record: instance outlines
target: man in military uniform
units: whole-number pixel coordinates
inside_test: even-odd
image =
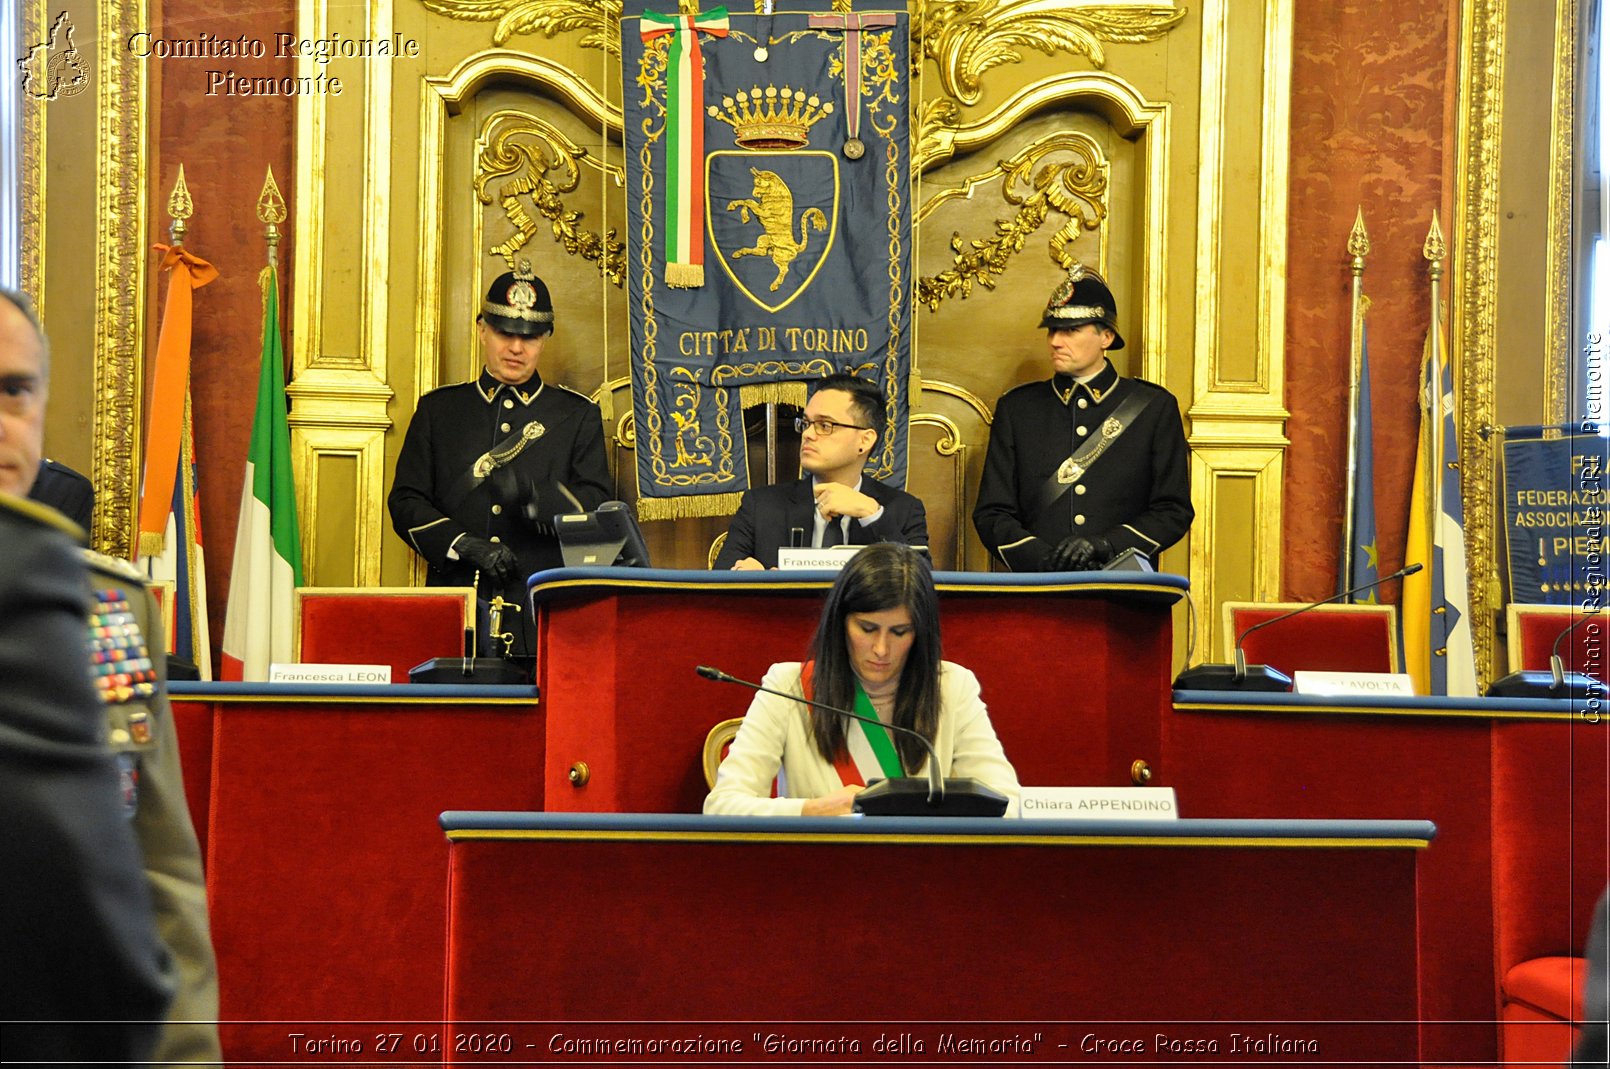
[[[596,507],[611,495],[600,410],[584,396],[542,379],[537,364],[555,325],[548,287],[522,263],[520,272],[502,274],[492,283],[477,319],[484,367],[476,380],[439,388],[421,398],[404,439],[388,504],[395,531],[427,561],[429,585],[475,586],[482,604],[500,595],[508,605],[501,625],[514,636],[509,652],[520,656],[534,652],[534,629],[524,583],[531,573],[563,564],[551,517],[575,509],[561,485],[587,510]]]
[[[60,514],[23,498],[39,466],[48,378],[48,351],[27,304],[20,296],[0,290],[0,546],[0,761],[0,810],[7,824],[0,847],[7,906],[0,928],[0,1005],[7,1020],[0,1039],[6,1060],[21,1063],[145,1062],[149,1058],[173,990],[169,960],[159,939],[137,843],[119,802],[114,759],[106,747],[104,719],[90,684],[84,640],[85,574],[73,540],[81,533]],[[77,1022],[97,1020],[119,1023],[89,1028]]]
[[[98,709],[101,753],[109,741],[117,772],[112,796],[135,835],[142,859],[148,900],[155,910],[157,931],[172,960],[177,986],[152,1059],[154,1064],[221,1064],[217,1030],[218,988],[199,848],[186,804],[176,736],[167,697],[162,632],[154,601],[131,564],[83,550],[84,559],[72,569],[78,613],[74,648],[39,658],[29,670],[43,676],[70,665],[86,685],[93,680]],[[48,392],[48,349],[43,333],[20,297],[0,291],[0,489],[26,495],[39,468],[45,396]],[[29,561],[8,551],[0,568],[31,569]],[[64,695],[81,688],[57,682],[53,689]],[[8,692],[20,676],[4,673]],[[36,514],[60,519],[54,512],[35,508]],[[87,594],[90,606],[87,619],[82,611]],[[66,525],[81,540],[82,530]],[[17,510],[29,503],[10,501]]]
[[[1187,448],[1177,401],[1166,389],[1143,380],[1121,378],[1105,354],[1125,347],[1116,327],[1116,304],[1108,287],[1093,274],[1077,266],[1052,296],[1039,326],[1047,330],[1053,378],[1013,388],[998,401],[973,520],[984,545],[1013,571],[1082,570],[1101,567],[1129,548],[1156,562],[1159,554],[1184,536],[1195,514],[1190,502]]]

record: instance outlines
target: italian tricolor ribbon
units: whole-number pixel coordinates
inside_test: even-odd
[[[898,752],[887,729],[880,723],[869,723],[864,720],[855,720],[846,725],[846,747],[836,755],[833,762],[842,784],[864,786],[871,780],[882,778],[900,778],[905,774]],[[854,713],[877,722],[879,717],[863,687],[857,680]],[[806,699],[814,700],[814,661],[802,665],[801,685]]]
[[[640,30],[644,42],[669,34],[666,146],[666,191],[663,199],[665,243],[665,282],[670,287],[693,288],[704,285],[703,182],[704,144],[704,64],[698,36],[701,32],[724,38],[729,32],[726,6],[691,15],[669,15],[645,10]]]

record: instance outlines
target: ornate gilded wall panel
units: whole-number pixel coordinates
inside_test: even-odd
[[[1496,510],[1491,473],[1494,460],[1492,443],[1480,431],[1495,424],[1494,384],[1497,355],[1499,186],[1504,79],[1506,0],[1465,0],[1461,34],[1462,83],[1459,107],[1459,146],[1457,162],[1458,226],[1454,242],[1453,289],[1449,318],[1456,383],[1462,408],[1459,414],[1461,461],[1465,475],[1465,532],[1478,676],[1482,682],[1493,678],[1494,612],[1499,599],[1494,530]]]
[[[381,572],[382,505],[387,488],[383,432],[390,424],[388,405],[394,393],[388,382],[392,324],[393,254],[392,86],[397,75],[393,62],[349,64],[353,85],[338,94],[307,94],[298,104],[296,285],[292,303],[293,379],[290,385],[293,460],[299,473],[317,479],[316,452],[334,440],[350,450],[356,440],[367,451],[349,500],[339,501],[298,480],[299,511],[305,546],[316,545],[327,519],[340,527],[356,516],[359,524],[352,537],[356,580],[335,580],[378,583]],[[298,33],[307,38],[389,39],[393,32],[392,4],[383,0],[353,5],[304,0],[299,13]],[[304,553],[306,583],[324,585],[319,552]],[[298,60],[298,76],[317,76],[322,69],[313,57]]]
[[[364,487],[385,485],[387,478],[385,463],[385,425],[353,426],[351,420],[341,415],[322,425],[309,419],[292,428],[291,445],[299,498],[303,560],[308,585],[377,585],[380,581],[380,535],[389,528],[384,516],[384,493],[367,495]],[[312,582],[311,572],[321,571],[320,582]]]
[[[146,229],[147,78],[145,67],[120,45],[147,23],[146,3],[102,0],[98,8],[95,97],[101,125],[96,164],[96,219],[94,452],[92,479],[97,487],[110,490],[107,501],[97,501],[93,535],[94,545],[116,555],[129,556],[133,546],[133,515],[140,468],[141,374],[147,288]]]
[[[1046,374],[1038,313],[1070,256],[1102,266],[1119,299],[1131,346],[1120,363],[1131,372],[1169,385],[1186,403],[1243,431],[1252,455],[1278,447],[1284,74],[1290,0],[1210,0],[1199,8],[1165,1],[931,0],[916,10],[917,257],[922,309],[915,324],[920,392],[912,480],[940,505],[955,544],[938,551],[966,567],[987,567],[967,519],[987,436],[987,411],[1004,389]],[[371,79],[355,96],[366,103],[303,101],[299,158],[302,222],[313,231],[298,244],[296,404],[337,370],[384,381],[393,397],[343,381],[365,413],[384,408],[387,474],[418,395],[479,365],[471,320],[486,280],[514,259],[529,256],[554,289],[558,330],[544,355],[544,374],[601,399],[613,456],[630,471],[618,228],[625,217],[620,187],[618,3],[579,0],[419,0],[394,6],[388,24],[373,10],[361,13],[369,26],[430,42],[425,61],[389,68],[390,85]],[[1204,294],[1223,311],[1204,337],[1235,353],[1254,352],[1256,376],[1209,373],[1205,381],[1233,383],[1233,404],[1194,387],[1203,373],[1195,307]],[[672,564],[702,563],[711,530],[723,523],[650,524],[649,539]],[[1203,225],[1192,195],[1209,188],[1237,221],[1228,241]],[[1179,92],[1222,47],[1211,107]],[[400,583],[414,570],[410,552],[388,534],[381,576]],[[306,0],[305,33],[341,28],[327,0]],[[341,302],[360,339],[344,349],[329,324]],[[1170,567],[1204,568],[1205,554],[1175,551]],[[1222,69],[1272,65],[1249,82]],[[1221,137],[1231,151],[1200,151],[1203,134]],[[1255,269],[1239,269],[1250,241]],[[1251,380],[1262,407],[1246,408]]]

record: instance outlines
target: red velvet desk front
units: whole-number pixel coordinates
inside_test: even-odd
[[[1439,827],[1436,848],[1422,860],[1420,896],[1421,1015],[1427,1022],[1426,1058],[1466,1065],[1497,1060],[1495,957],[1504,957],[1502,906],[1494,898],[1506,879],[1552,880],[1550,908],[1539,893],[1530,909],[1541,909],[1559,952],[1568,952],[1572,912],[1581,938],[1605,870],[1605,729],[1565,703],[1485,699],[1416,698],[1375,700],[1181,691],[1165,731],[1166,785],[1177,789],[1182,812],[1236,818],[1383,818],[1409,811],[1424,815]],[[1505,842],[1531,843],[1540,843],[1524,864],[1502,863]],[[1571,771],[1572,748],[1590,765],[1596,752],[1599,771],[1594,783]],[[1588,793],[1576,806],[1600,814],[1595,831],[1572,814],[1573,787]],[[1575,859],[1598,876],[1577,881],[1559,874]],[[1530,822],[1530,831],[1518,827],[1495,846],[1495,828]],[[1539,855],[1554,853],[1559,866],[1551,878]]]
[[[709,573],[620,569],[559,569],[531,577],[538,632],[538,680],[547,717],[546,807],[548,811],[697,812],[706,791],[698,755],[706,733],[717,721],[744,713],[750,694],[695,677],[693,667],[705,663],[757,682],[771,663],[804,659],[831,576],[824,573]],[[1187,587],[1182,577],[1163,575],[1002,575],[940,572],[935,575],[942,608],[944,656],[976,673],[1005,751],[1025,783],[1128,784],[1132,761],[1143,759],[1155,768],[1161,759],[1160,730],[1170,706],[1171,608]],[[572,777],[585,764],[586,783]]]
[[[218,955],[225,1055],[232,1063],[294,1062],[289,1033],[323,1034],[310,1022],[440,1019],[445,947],[445,848],[435,824],[442,809],[467,804],[524,808],[541,807],[542,719],[531,688],[394,686],[341,688],[237,684],[176,684],[174,699],[191,722],[211,711],[211,788],[206,863],[214,943]]]
[[[571,814],[447,813],[441,817],[451,844],[447,1029],[450,1035],[510,1032],[514,1057],[551,1061],[553,1036],[735,1036],[747,1045],[737,1058],[710,1058],[708,1064],[767,1061],[752,1038],[767,1034],[837,1034],[862,1036],[866,1057],[789,1058],[883,1065],[870,1046],[879,1033],[925,1039],[924,1062],[1231,1062],[1406,1064],[1417,1061],[1414,871],[1434,828],[1424,821],[1188,821],[1129,824],[1075,821],[745,818]],[[1045,1036],[1033,1050],[944,1058],[939,1033],[1029,1035]],[[1318,1050],[1233,1056],[1229,1034],[1318,1042]],[[1087,1033],[1109,1040],[1142,1037],[1138,1053],[1079,1049]],[[1217,1052],[1153,1047],[1159,1033],[1180,1040],[1218,1039]]]

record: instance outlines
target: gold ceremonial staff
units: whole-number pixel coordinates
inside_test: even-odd
[[[271,165],[266,170],[266,176],[256,206],[256,218],[266,226],[264,232],[267,245],[267,262],[269,267],[277,269],[278,250],[282,236],[279,225],[287,219],[287,207],[274,179]]]
[[[1440,318],[1440,286],[1443,270],[1442,259],[1446,254],[1446,247],[1436,209],[1422,250],[1428,264],[1430,309],[1429,348],[1426,365],[1427,380],[1423,402],[1430,424],[1426,437],[1429,453],[1425,467],[1431,480],[1426,499],[1429,515],[1427,530],[1427,565],[1433,565],[1439,519],[1443,511],[1443,438],[1442,345]],[[1432,574],[1431,579],[1434,598],[1439,596],[1438,575]],[[1434,612],[1446,612],[1440,602],[1432,608]]]
[[[1365,268],[1365,258],[1371,250],[1360,205],[1347,245],[1351,258],[1352,284],[1350,318],[1350,375],[1345,497],[1343,523],[1343,543],[1340,580],[1340,589],[1347,589],[1352,582],[1355,537],[1354,518],[1357,491],[1356,486],[1359,446],[1359,409],[1362,368],[1362,332],[1363,310],[1362,276]]]

